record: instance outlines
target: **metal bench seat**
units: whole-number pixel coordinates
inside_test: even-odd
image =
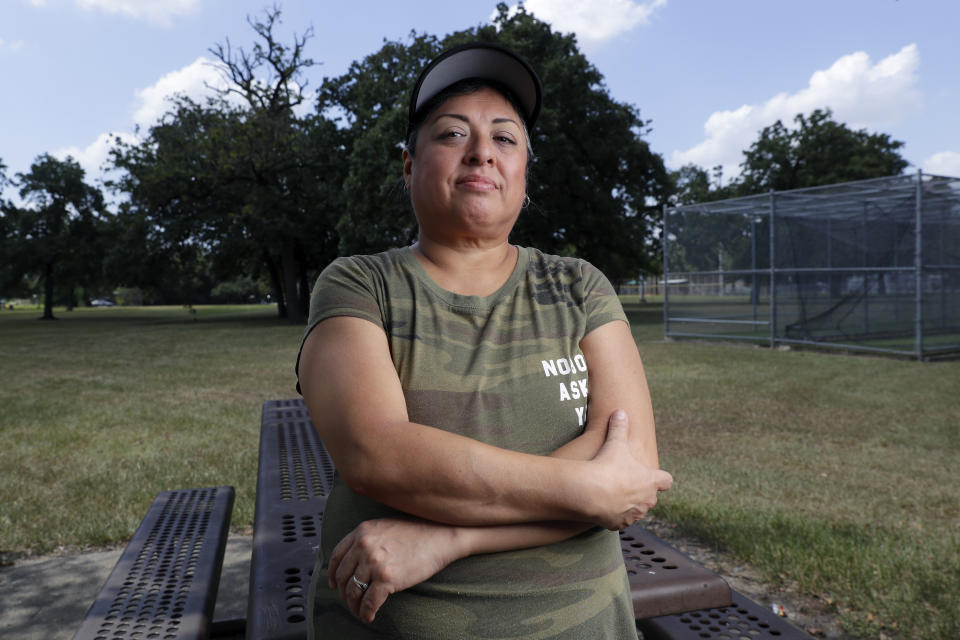
[[[333,483],[334,465],[311,421],[302,400],[283,400],[265,402],[262,409],[258,475],[247,616],[247,637],[262,640],[306,639],[306,602],[310,578],[319,544],[324,508]]]
[[[636,523],[620,533],[622,549],[631,587],[635,618],[640,619],[680,612],[729,605],[732,601],[732,592],[726,581],[720,576],[701,565]]]
[[[156,497],[88,612],[73,640],[109,640],[131,638],[157,638],[182,640],[207,638],[210,632],[234,499],[234,490],[231,486],[160,492]]]
[[[729,606],[706,609],[638,620],[637,627],[643,634],[645,640],[812,640],[809,635],[793,626],[770,610],[752,601],[733,590],[733,603]]]

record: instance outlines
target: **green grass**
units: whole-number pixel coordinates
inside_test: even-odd
[[[195,312],[174,308],[56,310],[58,321],[38,321],[35,309],[0,313],[0,429],[5,445],[0,452],[0,552],[41,553],[64,547],[104,545],[130,536],[157,491],[198,486],[233,485],[238,490],[233,522],[241,527],[252,522],[256,472],[260,405],[264,400],[296,396],[293,366],[302,330],[276,319],[275,307],[197,307]]]
[[[960,369],[960,362],[918,363],[910,361],[806,351],[775,351],[750,345],[697,342],[661,342],[660,305],[627,306],[645,363],[655,406],[662,465],[676,475],[676,487],[666,494],[657,515],[759,569],[768,581],[793,583],[805,593],[833,598],[846,628],[862,637],[947,638],[960,637]]]
[[[862,637],[960,638],[960,362],[927,363],[811,351],[774,351],[753,345],[663,341],[662,304],[653,297],[645,305],[627,297],[627,308],[646,367],[657,416],[662,465],[676,476],[676,487],[665,495],[657,515],[757,568],[768,581],[789,583],[807,593],[833,599],[846,629]],[[195,314],[181,308],[57,310],[58,322],[37,322],[38,310],[0,311],[0,432],[6,445],[0,451],[0,552],[18,554],[101,546],[130,536],[156,492],[167,489],[228,484],[238,488],[233,523],[239,529],[252,524],[260,406],[264,400],[295,397],[293,365],[302,330],[275,319],[274,307],[198,307]]]

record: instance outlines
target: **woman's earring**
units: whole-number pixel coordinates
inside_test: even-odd
[[[524,199],[522,203],[522,208],[525,209],[530,205],[531,200],[529,194],[525,195]]]

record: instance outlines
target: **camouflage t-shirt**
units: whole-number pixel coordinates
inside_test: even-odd
[[[586,334],[607,322],[626,319],[614,290],[601,272],[585,261],[548,255],[531,248],[519,248],[518,263],[507,283],[488,297],[457,295],[440,287],[430,278],[408,247],[379,254],[338,259],[323,271],[313,291],[306,335],[319,321],[336,316],[354,316],[383,327],[405,396],[409,419],[501,447],[542,456],[582,433],[587,411],[587,365],[578,344]],[[318,638],[490,639],[495,638],[636,638],[629,587],[617,532],[594,528],[566,541],[532,549],[472,556],[455,562],[425,582],[389,597],[371,626],[359,622],[341,605],[338,595],[326,587],[326,560],[339,540],[365,519],[400,515],[391,508],[353,493],[337,476],[325,510],[321,549],[311,586],[312,632]]]

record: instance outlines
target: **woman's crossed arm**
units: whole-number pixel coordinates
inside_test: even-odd
[[[656,469],[656,448],[649,398],[635,346],[624,322],[611,322],[585,336],[581,346],[588,363],[590,382],[590,406],[587,432],[555,456],[536,456],[499,448],[436,428],[409,422],[404,397],[382,328],[367,321],[350,317],[334,317],[319,323],[306,339],[300,361],[300,382],[310,414],[345,483],[355,492],[421,518],[445,524],[476,526],[552,521],[575,521],[619,530],[641,518],[654,502],[657,489],[669,488],[670,475]],[[625,439],[607,442],[606,418],[617,408],[626,410],[635,423]],[[624,358],[624,333],[634,356]]]

